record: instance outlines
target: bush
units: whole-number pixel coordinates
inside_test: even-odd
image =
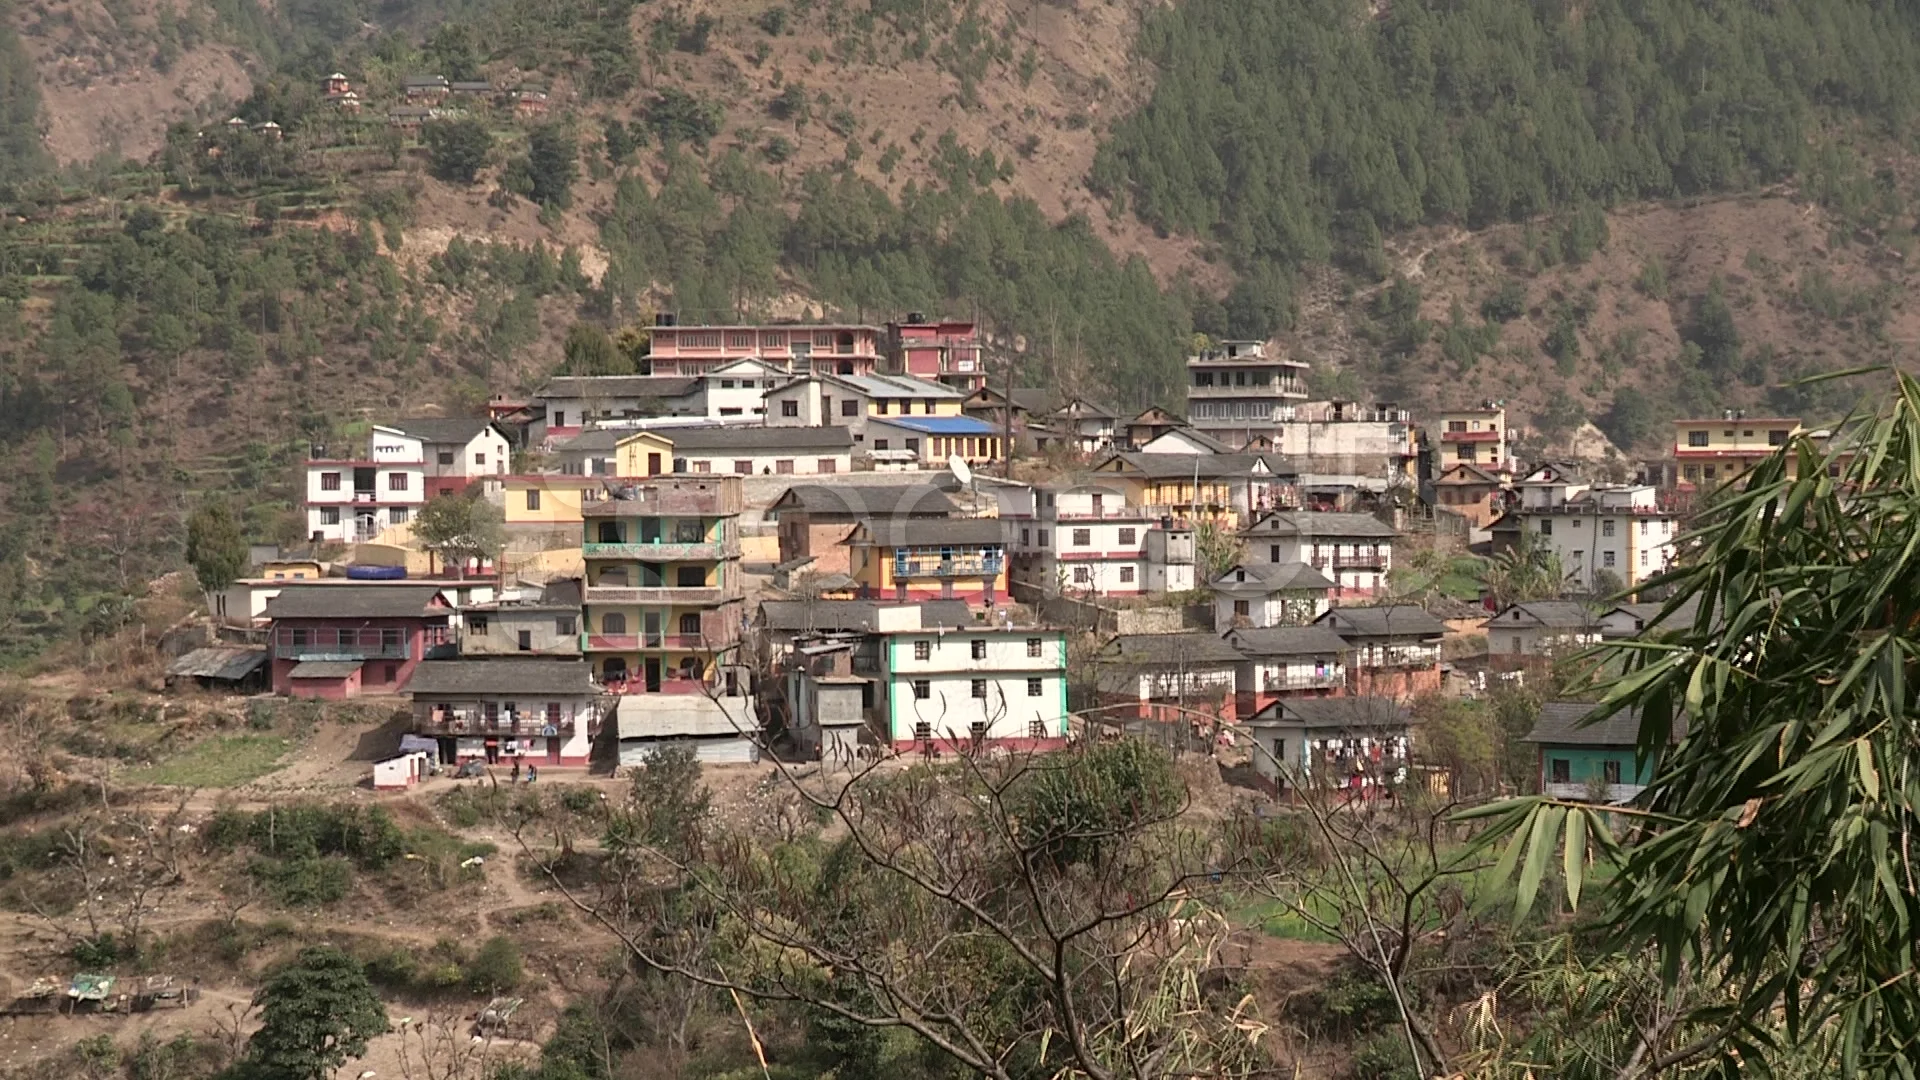
[[[1129,740],[1093,747],[1071,755],[1059,756],[1034,769],[1009,794],[1011,816],[1024,823],[1034,823],[1039,832],[1037,848],[1058,865],[1094,862],[1100,858],[1112,834],[1176,811],[1183,799],[1184,789],[1167,754],[1141,741]]]
[[[492,134],[483,122],[471,118],[434,121],[423,126],[421,137],[428,150],[430,167],[434,176],[447,182],[470,185],[475,182],[478,173],[487,163],[493,144]]]
[[[1516,279],[1507,279],[1491,294],[1484,299],[1480,309],[1483,317],[1493,322],[1504,323],[1520,317],[1526,310],[1526,291],[1524,285]]]
[[[465,982],[476,993],[492,994],[510,990],[519,985],[523,978],[523,967],[520,949],[512,939],[503,935],[495,935],[483,944],[465,969]]]
[[[69,950],[71,958],[80,967],[92,969],[110,969],[123,959],[120,945],[114,934],[107,932],[94,938],[76,940]]]
[[[315,907],[337,902],[346,896],[352,881],[352,866],[346,859],[337,856],[309,857],[282,859],[255,859],[249,868],[250,875],[281,904],[288,907]]]
[[[1346,1075],[1353,1080],[1421,1080],[1421,1075],[1413,1060],[1404,1035],[1398,1031],[1383,1031],[1355,1047]]]

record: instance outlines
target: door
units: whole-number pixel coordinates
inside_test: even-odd
[[[545,738],[546,746],[546,760],[549,765],[559,765],[561,760],[561,739],[557,737],[549,737]]]
[[[662,524],[661,519],[654,517],[640,518],[639,527],[639,543],[659,543],[662,537]]]
[[[645,661],[645,685],[647,692],[656,693],[661,690],[662,672],[661,660],[657,657],[648,657]]]
[[[1103,517],[1103,494],[1099,493],[1095,493],[1091,495],[1091,501],[1092,515],[1096,518]]]
[[[650,452],[647,457],[647,474],[650,476],[660,475],[662,471],[662,455],[657,452]]]
[[[657,648],[661,647],[662,618],[657,611],[648,611],[643,614],[643,628],[644,636],[642,646],[646,648]]]

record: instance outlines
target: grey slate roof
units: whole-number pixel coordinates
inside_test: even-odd
[[[877,609],[902,606],[861,600],[767,600],[760,605],[761,618],[768,629],[779,631],[830,630],[853,631],[869,631],[873,630]],[[964,600],[928,600],[918,602],[923,628],[957,628],[971,625],[976,621]]]
[[[816,515],[843,515],[853,518],[877,516],[947,517],[955,511],[955,506],[943,491],[929,484],[883,484],[849,485],[806,484],[791,487],[774,501],[770,509],[777,513],[787,510],[797,510]]]
[[[1271,591],[1290,590],[1321,590],[1334,588],[1335,583],[1309,564],[1300,562],[1278,563],[1246,562],[1237,565],[1211,584],[1218,589],[1236,589],[1259,585]],[[1244,571],[1248,580],[1243,583],[1231,580],[1236,572]]]
[[[729,427],[658,429],[655,433],[671,442],[675,453],[690,452],[719,453],[732,450],[746,451],[787,449],[822,450],[848,449],[854,444],[849,429],[837,426],[815,427],[757,427],[735,426]]]
[[[686,396],[700,388],[700,379],[692,377],[660,376],[563,376],[551,379],[534,395],[541,399],[587,399],[603,397],[634,398],[654,397],[665,398]]]
[[[447,609],[429,610],[429,605],[441,589],[436,585],[398,585],[369,583],[365,585],[290,585],[267,603],[263,614],[268,618],[405,618],[447,614]]]
[[[1690,598],[1664,619],[1660,618],[1666,602],[1622,604],[1610,609],[1609,614],[1624,613],[1636,620],[1645,628],[1666,631],[1694,629],[1698,617],[1699,601],[1697,596]]]
[[[170,676],[186,676],[215,679],[223,681],[237,681],[244,678],[267,661],[266,649],[228,646],[211,646],[192,650],[174,659],[167,667],[165,673]]]
[[[1203,480],[1250,475],[1257,463],[1263,460],[1273,476],[1297,475],[1297,470],[1278,454],[1218,453],[1202,454],[1123,452],[1113,455],[1149,478],[1165,479],[1195,476],[1196,470]]]
[[[1101,651],[1101,659],[1141,665],[1176,667],[1181,665],[1238,663],[1246,657],[1225,640],[1201,631],[1179,633],[1122,635],[1113,638]]]
[[[895,519],[869,520],[844,542],[858,546],[872,545],[886,547],[956,545],[1004,545],[1006,541],[1006,521],[996,518],[930,519]]]
[[[1507,626],[1524,626],[1551,629],[1597,628],[1598,618],[1583,604],[1572,601],[1532,601],[1511,604],[1488,620],[1489,629]]]
[[[1350,640],[1357,637],[1440,637],[1446,632],[1444,625],[1421,607],[1414,605],[1386,605],[1371,607],[1335,607],[1315,621],[1315,625],[1324,625]]]
[[[1344,538],[1391,539],[1400,534],[1392,527],[1367,514],[1305,511],[1274,511],[1259,519],[1245,533],[1249,535]]]
[[[1251,723],[1269,722],[1296,723],[1309,728],[1344,730],[1386,727],[1401,727],[1411,724],[1411,715],[1404,707],[1387,698],[1367,696],[1351,696],[1332,698],[1284,698],[1272,703],[1255,716]]]
[[[1246,656],[1253,657],[1330,655],[1345,652],[1349,647],[1343,638],[1321,626],[1234,629],[1226,635],[1226,640]]]
[[[297,663],[289,672],[289,678],[297,679],[322,678],[345,678],[361,670],[364,662],[356,660],[308,660]]]
[[[1532,731],[1522,738],[1521,742],[1561,745],[1631,747],[1636,743],[1641,717],[1638,709],[1623,709],[1597,724],[1582,727],[1581,721],[1593,711],[1595,705],[1585,702],[1556,701],[1544,703]]]
[[[491,421],[484,417],[422,417],[402,419],[387,425],[430,444],[465,444],[491,426]]]
[[[416,667],[405,688],[413,696],[451,695],[589,696],[599,693],[590,676],[591,665],[584,661],[525,659],[463,659],[423,662]]]

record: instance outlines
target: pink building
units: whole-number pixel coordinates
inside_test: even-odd
[[[988,383],[975,323],[959,321],[928,321],[919,313],[911,313],[905,322],[888,324],[889,352],[896,372],[944,383],[967,392],[979,390]]]
[[[289,586],[267,604],[264,615],[269,620],[273,691],[287,696],[339,700],[370,693],[396,693],[405,685],[417,665],[436,649],[451,648],[453,637],[448,623],[453,607],[437,586],[370,582],[362,586]]]

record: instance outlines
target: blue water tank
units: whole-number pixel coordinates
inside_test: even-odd
[[[346,570],[346,575],[349,579],[360,580],[403,580],[408,576],[405,566],[349,566]]]

